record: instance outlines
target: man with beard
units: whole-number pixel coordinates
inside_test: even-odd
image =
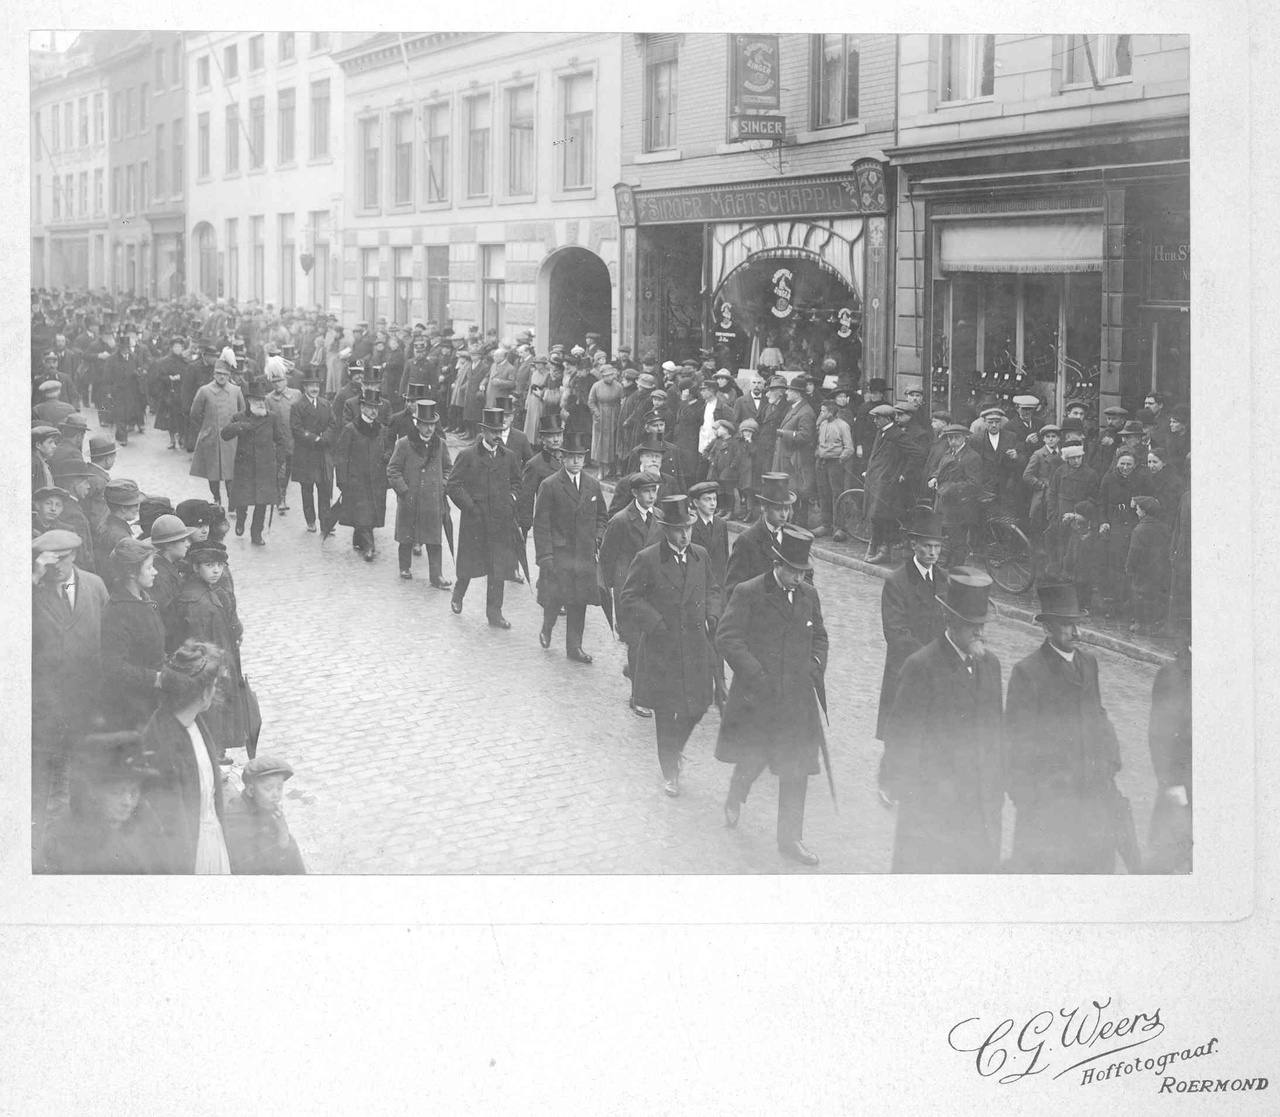
[[[247,411],[236,415],[221,431],[223,441],[235,440],[234,473],[228,485],[228,504],[235,517],[236,536],[243,535],[249,505],[254,506],[250,532],[252,545],[265,546],[264,530],[268,506],[281,501],[280,468],[287,460],[288,441],[285,422],[278,411],[271,409],[267,380],[255,379],[246,386]]]
[[[411,432],[397,440],[387,470],[388,482],[397,494],[396,536],[401,579],[412,579],[411,563],[416,548],[425,547],[428,557],[430,584],[441,591],[453,585],[443,578],[441,537],[445,517],[449,515],[445,492],[445,479],[453,467],[446,442],[438,433],[439,414],[435,401],[419,400],[414,403],[414,426]]]
[[[450,605],[455,616],[461,614],[467,589],[473,577],[487,578],[486,611],[489,626],[505,630],[512,627],[502,614],[506,579],[513,577],[517,566],[516,545],[520,538],[516,523],[516,506],[520,489],[520,472],[516,455],[502,446],[503,411],[496,409],[482,409],[479,438],[459,453],[446,482],[448,496],[461,511],[455,583]]]
[[[645,447],[661,446],[663,454],[661,465],[661,472],[674,479],[677,493],[683,491],[686,483],[686,478],[681,466],[680,453],[677,447],[665,439],[666,425],[666,415],[660,408],[649,412],[644,418],[642,440],[632,449],[628,462],[628,468],[633,472],[643,469],[641,457]],[[665,394],[655,390],[653,397],[661,395],[665,403]]]
[[[904,660],[886,727],[882,783],[899,805],[891,871],[902,873],[990,873],[998,870],[1001,844],[1001,812],[1004,796],[1001,669],[998,659],[986,650],[983,638],[991,579],[977,569],[961,567],[949,572],[945,597],[936,596],[944,614],[944,631]]]
[[[1117,847],[1117,808],[1123,806],[1113,779],[1121,766],[1116,733],[1101,702],[1097,659],[1080,648],[1078,623],[1084,619],[1073,585],[1037,586],[1042,611],[1034,619],[1043,626],[1046,639],[1040,648],[1013,666],[1009,682],[1005,718],[1005,736],[1008,752],[1008,790],[1017,809],[1012,868],[1019,873],[1111,874],[1114,870]]]

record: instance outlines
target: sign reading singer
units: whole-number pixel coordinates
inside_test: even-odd
[[[738,116],[730,116],[729,141],[741,141],[757,139],[782,140],[786,134],[786,117],[772,114],[763,115]]]

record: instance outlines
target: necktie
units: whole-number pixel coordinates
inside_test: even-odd
[[[73,611],[73,606],[71,598],[70,582],[66,582],[61,585],[62,597],[69,611]]]
[[[786,593],[789,605],[794,605],[794,590],[787,590]]]

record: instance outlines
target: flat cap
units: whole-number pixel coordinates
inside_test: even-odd
[[[58,437],[60,433],[58,428],[45,423],[41,423],[31,427],[31,434],[32,442],[40,442],[51,437]]]
[[[43,533],[34,539],[32,543],[32,550],[33,556],[49,552],[69,552],[82,546],[82,540],[80,536],[71,531],[63,529],[54,529]]]
[[[104,493],[107,503],[123,506],[127,506],[141,503],[144,497],[135,481],[128,479],[113,479],[107,483]]]
[[[293,776],[294,772],[291,766],[285,761],[265,755],[257,755],[246,763],[241,772],[242,782],[258,779],[273,775],[283,775],[286,780]]]
[[[881,403],[871,409],[870,414],[874,416],[887,417],[892,417],[895,413],[895,408],[887,404]]]

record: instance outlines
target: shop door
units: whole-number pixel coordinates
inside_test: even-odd
[[[1140,309],[1140,328],[1142,343],[1142,370],[1150,377],[1142,391],[1159,391],[1165,395],[1168,406],[1177,403],[1189,403],[1190,351],[1190,310],[1184,306],[1156,307],[1147,306]]]
[[[584,344],[587,333],[597,333],[606,352],[611,351],[612,319],[612,283],[607,266],[597,254],[578,247],[568,247],[550,257],[544,264],[548,270],[549,343],[563,343],[567,348]]]

